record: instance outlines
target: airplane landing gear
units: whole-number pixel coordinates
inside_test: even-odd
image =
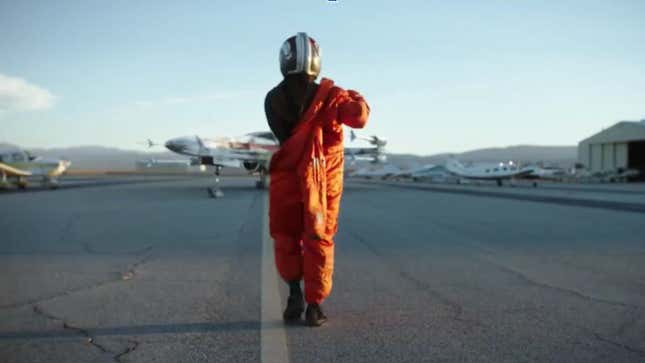
[[[53,178],[45,177],[43,177],[41,182],[41,186],[44,188],[53,189],[51,190],[58,189],[59,185],[58,180]]]
[[[265,170],[263,168],[260,172],[260,180],[256,181],[256,188],[259,189],[266,189],[268,183],[267,182],[267,174]]]
[[[220,187],[220,176],[222,168],[222,166],[216,164],[215,169],[215,185],[212,187],[207,188],[208,193],[210,197],[214,199],[222,197],[224,195]]]
[[[19,189],[24,190],[27,188],[28,183],[26,179],[22,177],[19,177],[17,180],[16,185]]]
[[[8,189],[10,186],[9,182],[7,181],[7,177],[6,173],[2,172],[0,175],[0,190]]]

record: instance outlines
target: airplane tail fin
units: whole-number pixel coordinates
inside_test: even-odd
[[[195,138],[198,144],[200,150],[200,154],[202,153],[206,153],[206,149],[207,149],[202,139],[197,135],[195,135]]]
[[[203,148],[204,146],[203,142],[199,136],[197,135],[195,135],[195,138],[200,148]]]
[[[377,147],[385,147],[387,144],[387,140],[383,138],[373,135],[370,137],[361,136],[357,136],[354,130],[350,130],[350,141],[353,141],[357,139],[365,140],[366,141],[370,144]]]
[[[462,164],[456,159],[451,155],[447,161],[446,162],[446,168],[450,171],[458,171],[463,169],[463,164]]]

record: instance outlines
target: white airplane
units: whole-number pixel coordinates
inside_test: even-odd
[[[428,172],[433,171],[437,168],[443,168],[443,167],[435,164],[429,163],[431,164],[427,164],[417,167],[406,169],[394,175],[395,177],[400,178],[405,178],[405,179],[409,178],[414,179],[419,176],[425,176]]]
[[[534,168],[522,168],[510,161],[507,163],[480,163],[468,166],[466,166],[452,158],[447,161],[445,166],[448,171],[460,178],[479,180],[495,180],[498,186],[502,186],[502,180],[509,180],[526,175],[532,174]]]
[[[398,175],[401,171],[401,169],[394,165],[389,164],[379,168],[373,168],[367,167],[351,172],[349,176],[354,177],[369,179],[375,178],[386,179],[392,176]]]
[[[523,178],[530,179],[556,180],[563,179],[566,175],[566,171],[562,168],[546,166],[547,167],[537,166],[531,166],[532,171],[530,174],[523,176]]]
[[[405,174],[403,177],[410,177],[414,181],[418,181],[427,180],[441,182],[446,182],[454,180],[454,175],[448,171],[444,165],[439,165],[429,164],[425,166],[412,171]]]
[[[27,187],[29,178],[38,178],[43,186],[53,189],[58,187],[57,177],[64,173],[72,163],[66,160],[50,160],[32,156],[25,150],[14,150],[0,152],[0,189],[4,189],[9,188],[12,183],[19,188],[24,189]]]
[[[276,137],[268,131],[250,133],[238,138],[229,137],[213,138],[204,138],[197,136],[176,137],[165,142],[165,147],[171,151],[186,156],[191,156],[191,165],[206,165],[215,167],[215,186],[207,188],[209,195],[214,199],[223,195],[219,186],[221,170],[225,167],[243,168],[251,174],[258,174],[260,178],[256,183],[256,187],[265,189],[267,182],[267,176],[272,153],[278,150],[279,143]],[[354,160],[367,158],[373,161],[378,162],[385,159],[383,154],[386,141],[377,138],[371,142],[374,147],[364,148],[346,148],[344,153]],[[353,133],[352,139],[356,137]]]

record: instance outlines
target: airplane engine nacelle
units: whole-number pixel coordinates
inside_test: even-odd
[[[254,172],[259,171],[260,167],[260,165],[258,162],[252,161],[245,161],[243,162],[243,166],[247,171],[252,172]]]
[[[213,157],[211,156],[205,156],[201,157],[194,157],[190,159],[190,165],[194,166],[199,165],[215,166],[215,161]]]
[[[199,158],[200,161],[200,165],[206,165],[213,166],[215,165],[214,158],[211,156],[204,156]]]

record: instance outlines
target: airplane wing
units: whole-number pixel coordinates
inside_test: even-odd
[[[8,176],[15,176],[22,177],[31,176],[32,174],[31,172],[15,168],[6,164],[2,163],[0,163],[0,171]]]

